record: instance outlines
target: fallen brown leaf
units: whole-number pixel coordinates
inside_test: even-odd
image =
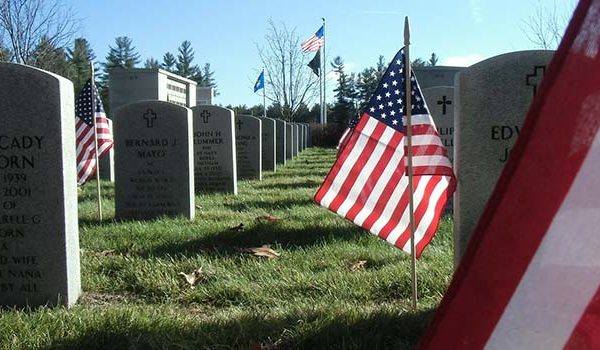
[[[232,227],[229,228],[229,230],[235,231],[239,232],[244,231],[244,225],[245,224],[241,223],[239,225]]]
[[[256,221],[260,222],[269,223],[275,223],[281,220],[281,219],[272,215],[262,215],[264,216],[260,216],[256,217]]]
[[[367,260],[359,260],[351,265],[350,267],[350,271],[354,272],[358,270],[361,270],[365,268],[367,263]]]
[[[202,267],[201,267],[196,270],[192,271],[191,273],[187,274],[183,272],[179,272],[179,275],[183,276],[188,284],[190,284],[191,288],[195,288],[195,286],[203,277],[203,271]]]
[[[263,256],[269,258],[276,258],[280,256],[280,253],[279,253],[274,250],[270,248],[270,245],[262,245],[264,246],[244,249],[244,251],[248,252],[254,255],[255,256]]]

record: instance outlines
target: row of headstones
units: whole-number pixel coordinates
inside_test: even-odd
[[[3,118],[0,133],[0,259],[0,305],[15,306],[53,304],[74,304],[80,292],[78,225],[75,162],[75,133],[72,83],[67,79],[26,66],[0,63],[0,114]],[[553,55],[553,51],[524,51],[497,56],[464,69],[457,77],[454,90],[424,90],[426,99],[446,144],[454,147],[454,164],[458,179],[454,210],[455,231],[455,249],[458,258],[464,251],[466,244],[505,163],[545,69]],[[123,139],[124,145],[147,163],[131,171],[134,177],[152,171],[152,162],[161,157],[166,157],[170,147],[178,147],[178,139],[170,137],[168,130],[155,138],[141,135]],[[171,166],[162,168],[163,172],[152,173],[152,182],[141,176],[130,184],[154,187],[161,192],[167,182],[181,177],[181,162],[171,161]],[[229,135],[205,134],[199,143],[218,147],[222,136],[233,140],[233,117],[229,116]],[[216,147],[204,155],[208,164],[205,169],[220,182]],[[192,130],[190,111],[184,109],[186,117],[179,121],[171,120],[163,127],[175,129],[182,123],[188,130]],[[148,110],[140,109],[142,119],[130,118],[145,125],[154,117],[142,118]],[[161,205],[170,205],[168,199],[157,196],[151,200]],[[192,168],[192,148],[187,145],[187,164]],[[193,176],[189,172],[186,178],[190,188],[194,185]],[[115,138],[119,140],[116,129]]]
[[[309,143],[309,128],[307,124],[289,123],[281,120],[243,115],[235,116],[232,110],[216,106],[196,106],[191,109],[163,101],[139,101],[124,106],[114,111],[115,187],[115,217],[120,218],[146,219],[164,215],[180,215],[191,219],[195,216],[194,193],[218,192],[238,194],[238,179],[262,179],[262,171],[276,171],[277,164],[284,165],[306,148]]]
[[[527,112],[536,93],[546,68],[555,52],[544,49],[509,53],[493,57],[461,70],[456,76],[454,86],[438,86],[423,89],[423,94],[439,132],[443,143],[447,147],[458,180],[453,202],[455,263],[459,262],[498,178],[509,156],[511,148],[516,140]]]
[[[28,66],[0,62],[0,115],[2,119],[0,140],[0,306],[17,307],[47,305],[73,305],[81,294],[76,167],[76,139],[73,86],[66,78]],[[145,207],[152,211],[159,207],[162,214],[177,213],[182,201],[193,211],[194,187],[206,190],[228,188],[235,193],[236,171],[230,172],[229,177],[224,176],[226,169],[236,169],[234,117],[232,111],[212,106],[199,106],[193,111],[167,102],[147,101],[125,106],[117,112],[114,133],[116,147],[124,151],[116,153],[118,210],[126,216],[131,204],[133,217]],[[282,164],[310,144],[309,130],[298,125],[264,119],[250,135],[267,144],[275,145],[275,163]],[[275,142],[267,141],[260,128],[272,129]],[[194,148],[199,158],[196,163],[198,184],[194,183]],[[239,148],[248,140],[240,130],[237,135]],[[238,121],[251,120],[255,118],[240,116]],[[274,169],[267,161],[259,166]],[[201,122],[195,124],[193,118],[200,118]],[[260,146],[258,152],[266,152]]]

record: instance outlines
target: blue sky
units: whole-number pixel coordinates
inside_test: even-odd
[[[326,18],[326,51],[329,60],[338,55],[343,58],[348,72],[357,72],[369,66],[374,66],[380,54],[390,60],[403,43],[403,18],[409,15],[411,26],[411,58],[420,57],[427,60],[434,51],[440,58],[439,65],[455,65],[466,66],[480,60],[507,52],[535,48],[524,32],[525,22],[540,6],[549,9],[556,8],[559,15],[568,19],[575,5],[575,0],[514,0],[400,1],[318,0],[290,1],[284,0],[226,1],[204,0],[120,0],[64,0],[82,21],[78,34],[89,40],[99,61],[103,61],[116,36],[129,36],[143,59],[153,57],[162,62],[162,55],[168,51],[175,54],[182,41],[190,40],[195,51],[195,62],[201,66],[206,62],[211,64],[220,94],[215,100],[216,104],[253,105],[262,103],[262,97],[253,93],[252,87],[260,68],[256,45],[263,45],[269,19],[295,29],[301,41],[313,34],[321,25],[321,17]],[[336,79],[331,75],[327,88],[333,88]]]

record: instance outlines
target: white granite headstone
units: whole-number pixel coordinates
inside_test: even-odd
[[[258,117],[262,122],[262,171],[276,171],[276,150],[277,146],[276,141],[277,137],[276,132],[276,122],[274,119],[263,117]]]
[[[116,121],[114,126],[115,150],[115,217],[127,219],[147,219],[163,216],[182,216],[190,219],[194,219],[195,209],[194,201],[195,197],[194,184],[192,132],[192,111],[188,108],[164,101],[140,101],[123,106],[114,111]]]
[[[195,171],[195,192],[221,192],[237,194],[237,175],[234,118],[234,112],[229,109],[211,105],[200,105],[192,108],[193,114],[194,167]]]
[[[542,50],[513,52],[493,57],[462,70],[457,76],[455,92],[454,165],[458,181],[454,199],[454,216],[455,262],[459,261],[508,157],[510,150],[516,139],[530,105],[554,51]]]
[[[262,122],[258,117],[240,115],[235,117],[235,131],[237,159],[237,169],[238,179],[262,179]]]
[[[285,135],[286,139],[286,159],[292,159],[293,157],[293,129],[294,129],[292,124],[288,122],[286,122],[285,127],[286,127],[286,131]]]
[[[454,87],[447,87],[434,87],[422,89],[422,92],[443,144],[447,150],[449,159],[453,162],[454,144]]]
[[[292,157],[297,157],[299,152],[299,147],[298,149],[299,143],[299,127],[297,123],[290,123],[292,126]]]
[[[43,305],[74,305],[81,293],[76,169],[75,126],[73,86],[69,80],[51,73],[24,65],[0,63],[0,209],[0,306],[15,307],[35,307]]]
[[[287,143],[286,134],[286,122],[282,120],[275,119],[276,125],[276,164],[286,165],[286,147]]]

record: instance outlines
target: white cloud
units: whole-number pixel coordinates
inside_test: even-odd
[[[468,54],[470,55],[458,56],[452,56],[444,58],[441,65],[450,66],[457,66],[464,67],[469,66],[487,58],[479,54]]]
[[[365,10],[367,11],[362,11],[362,14],[373,15],[400,15],[405,14],[405,13],[398,11],[379,11]]]
[[[480,0],[469,0],[469,3],[471,12],[471,16],[474,22],[477,23],[481,23],[483,22],[483,18],[481,10],[481,5]]]

